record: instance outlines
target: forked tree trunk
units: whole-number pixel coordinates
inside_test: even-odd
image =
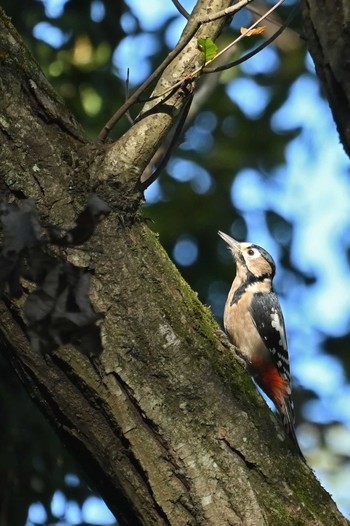
[[[347,523],[307,466],[291,452],[279,424],[259,396],[209,312],[186,284],[138,213],[141,197],[138,187],[139,177],[169,129],[186,96],[182,89],[166,101],[167,108],[154,108],[114,145],[90,144],[31,58],[7,18],[0,13],[0,92],[1,190],[3,199],[20,201],[24,197],[34,198],[44,222],[70,227],[92,190],[107,202],[114,211],[100,225],[83,250],[67,249],[67,259],[94,270],[90,296],[96,310],[105,314],[102,324],[104,350],[101,355],[91,359],[68,345],[46,356],[31,350],[26,334],[22,298],[18,301],[6,299],[0,304],[1,349],[7,356],[32,397],[43,411],[122,525],[220,526],[225,525],[338,525]],[[193,40],[163,75],[162,88],[190,71],[202,58]],[[196,17],[228,7],[230,0],[200,0],[190,24]],[[223,25],[221,19],[205,27],[201,35],[216,37]]]
[[[350,20],[350,10],[348,0],[301,0],[304,25],[304,31],[308,47],[316,67],[316,72],[321,82],[325,95],[329,102],[338,131],[346,153],[350,156],[350,83],[349,52],[350,38],[349,34]]]

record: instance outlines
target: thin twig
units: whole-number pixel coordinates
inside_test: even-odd
[[[157,168],[154,171],[142,184],[142,191],[146,190],[158,177],[162,171],[165,167],[173,151],[181,136],[191,105],[193,98],[193,93],[188,98],[182,110],[179,120],[177,124],[172,138],[165,154]]]
[[[148,98],[143,99],[139,98],[136,102],[136,104],[143,104],[162,98],[161,102],[165,102],[167,100],[173,95],[176,90],[178,86],[177,85],[173,87],[172,86],[160,94],[158,95],[151,96]],[[186,79],[185,78],[182,82],[182,83],[186,83]]]
[[[264,14],[262,15],[242,33],[232,42],[227,46],[219,52],[217,54],[214,58],[206,62],[207,63],[203,66],[205,67],[212,62],[224,54],[241,40],[253,29],[258,25],[265,19],[285,1],[283,0],[278,0],[278,2],[273,6]]]
[[[173,3],[177,9],[180,13],[182,15],[188,20],[190,17],[190,15],[182,5],[179,1],[180,0],[172,0]]]
[[[199,25],[199,21],[186,36],[167,57],[146,80],[129,98],[115,113],[102,129],[99,135],[99,140],[104,142],[112,129],[119,120],[133,104],[137,102],[139,97],[161,74],[177,55],[181,52],[191,39],[198,29]],[[169,91],[173,90],[171,87]]]
[[[147,79],[129,98],[115,113],[102,129],[99,135],[98,140],[104,142],[112,129],[119,120],[132,105],[137,102],[140,95],[152,84],[154,80],[158,78],[175,57],[179,55],[202,25],[237,12],[254,0],[241,0],[232,6],[212,15],[208,15],[195,23],[193,27],[182,39],[175,48]],[[173,87],[176,87],[181,84],[186,79],[182,79],[179,84],[177,84]],[[171,86],[170,90],[173,89]]]
[[[260,17],[262,13],[261,10],[260,10],[253,5],[250,6],[246,8],[254,15]],[[279,26],[279,21],[271,17],[266,17],[266,20],[270,22],[272,24]],[[260,9],[264,9],[262,5]]]
[[[129,75],[130,71],[128,67],[127,70],[127,75],[125,83],[125,100],[127,100],[129,96]],[[134,123],[134,122],[132,118],[129,110],[128,110],[125,115],[132,126]]]
[[[266,47],[274,41],[286,28],[292,21],[295,17],[298,10],[298,6],[295,6],[290,13],[283,24],[279,28],[272,36],[254,49],[238,59],[227,64],[213,68],[204,68],[203,71],[204,74],[214,73],[226,70],[239,65],[244,62],[248,60],[260,52]]]
[[[184,82],[189,80],[197,75],[203,71],[206,66],[218,58],[219,58],[231,48],[241,40],[254,28],[263,20],[285,1],[283,0],[279,0],[273,7],[252,24],[241,34],[232,42],[222,50],[213,58],[209,60],[194,71],[185,78],[183,78],[178,81],[170,87],[163,91],[158,97],[160,98],[167,95],[171,91],[179,87]]]
[[[261,10],[253,5],[249,6],[247,6],[247,9],[252,13],[257,16],[261,16]],[[266,17],[266,21],[270,22],[273,25],[280,27],[280,22],[277,18],[271,17]],[[299,37],[301,36],[299,32],[294,29],[290,28],[289,28],[292,33]]]
[[[212,75],[207,75],[199,88],[195,93],[189,110],[186,119],[185,123],[181,132],[181,137],[178,141],[179,144],[186,130],[204,105],[217,86],[220,76],[219,74],[214,74]],[[170,144],[175,131],[173,126],[172,131],[167,136],[152,158],[143,172],[140,179],[141,185],[149,178],[153,171],[155,166],[157,166],[163,157]]]

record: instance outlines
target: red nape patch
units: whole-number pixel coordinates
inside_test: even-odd
[[[275,367],[272,365],[266,368],[262,371],[255,377],[255,381],[259,386],[275,404],[279,409],[281,406],[286,396],[288,396],[288,381],[283,378]]]

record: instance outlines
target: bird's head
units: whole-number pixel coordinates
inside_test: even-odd
[[[237,266],[237,274],[246,275],[249,273],[256,278],[266,277],[272,279],[275,273],[275,264],[273,259],[269,253],[266,250],[259,246],[251,243],[243,242],[239,242],[221,231],[217,233],[227,244],[232,254]]]

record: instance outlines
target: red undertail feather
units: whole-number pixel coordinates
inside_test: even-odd
[[[271,365],[260,372],[254,379],[261,388],[274,403],[279,411],[279,412],[283,412],[282,408],[285,400],[290,394],[289,382],[281,376],[279,372],[275,366]]]
[[[255,377],[255,381],[273,402],[280,413],[285,430],[294,443],[296,448],[302,459],[306,462],[305,458],[302,452],[301,452],[295,432],[294,423],[294,413],[289,382],[281,376],[276,368],[272,365],[262,371]]]

